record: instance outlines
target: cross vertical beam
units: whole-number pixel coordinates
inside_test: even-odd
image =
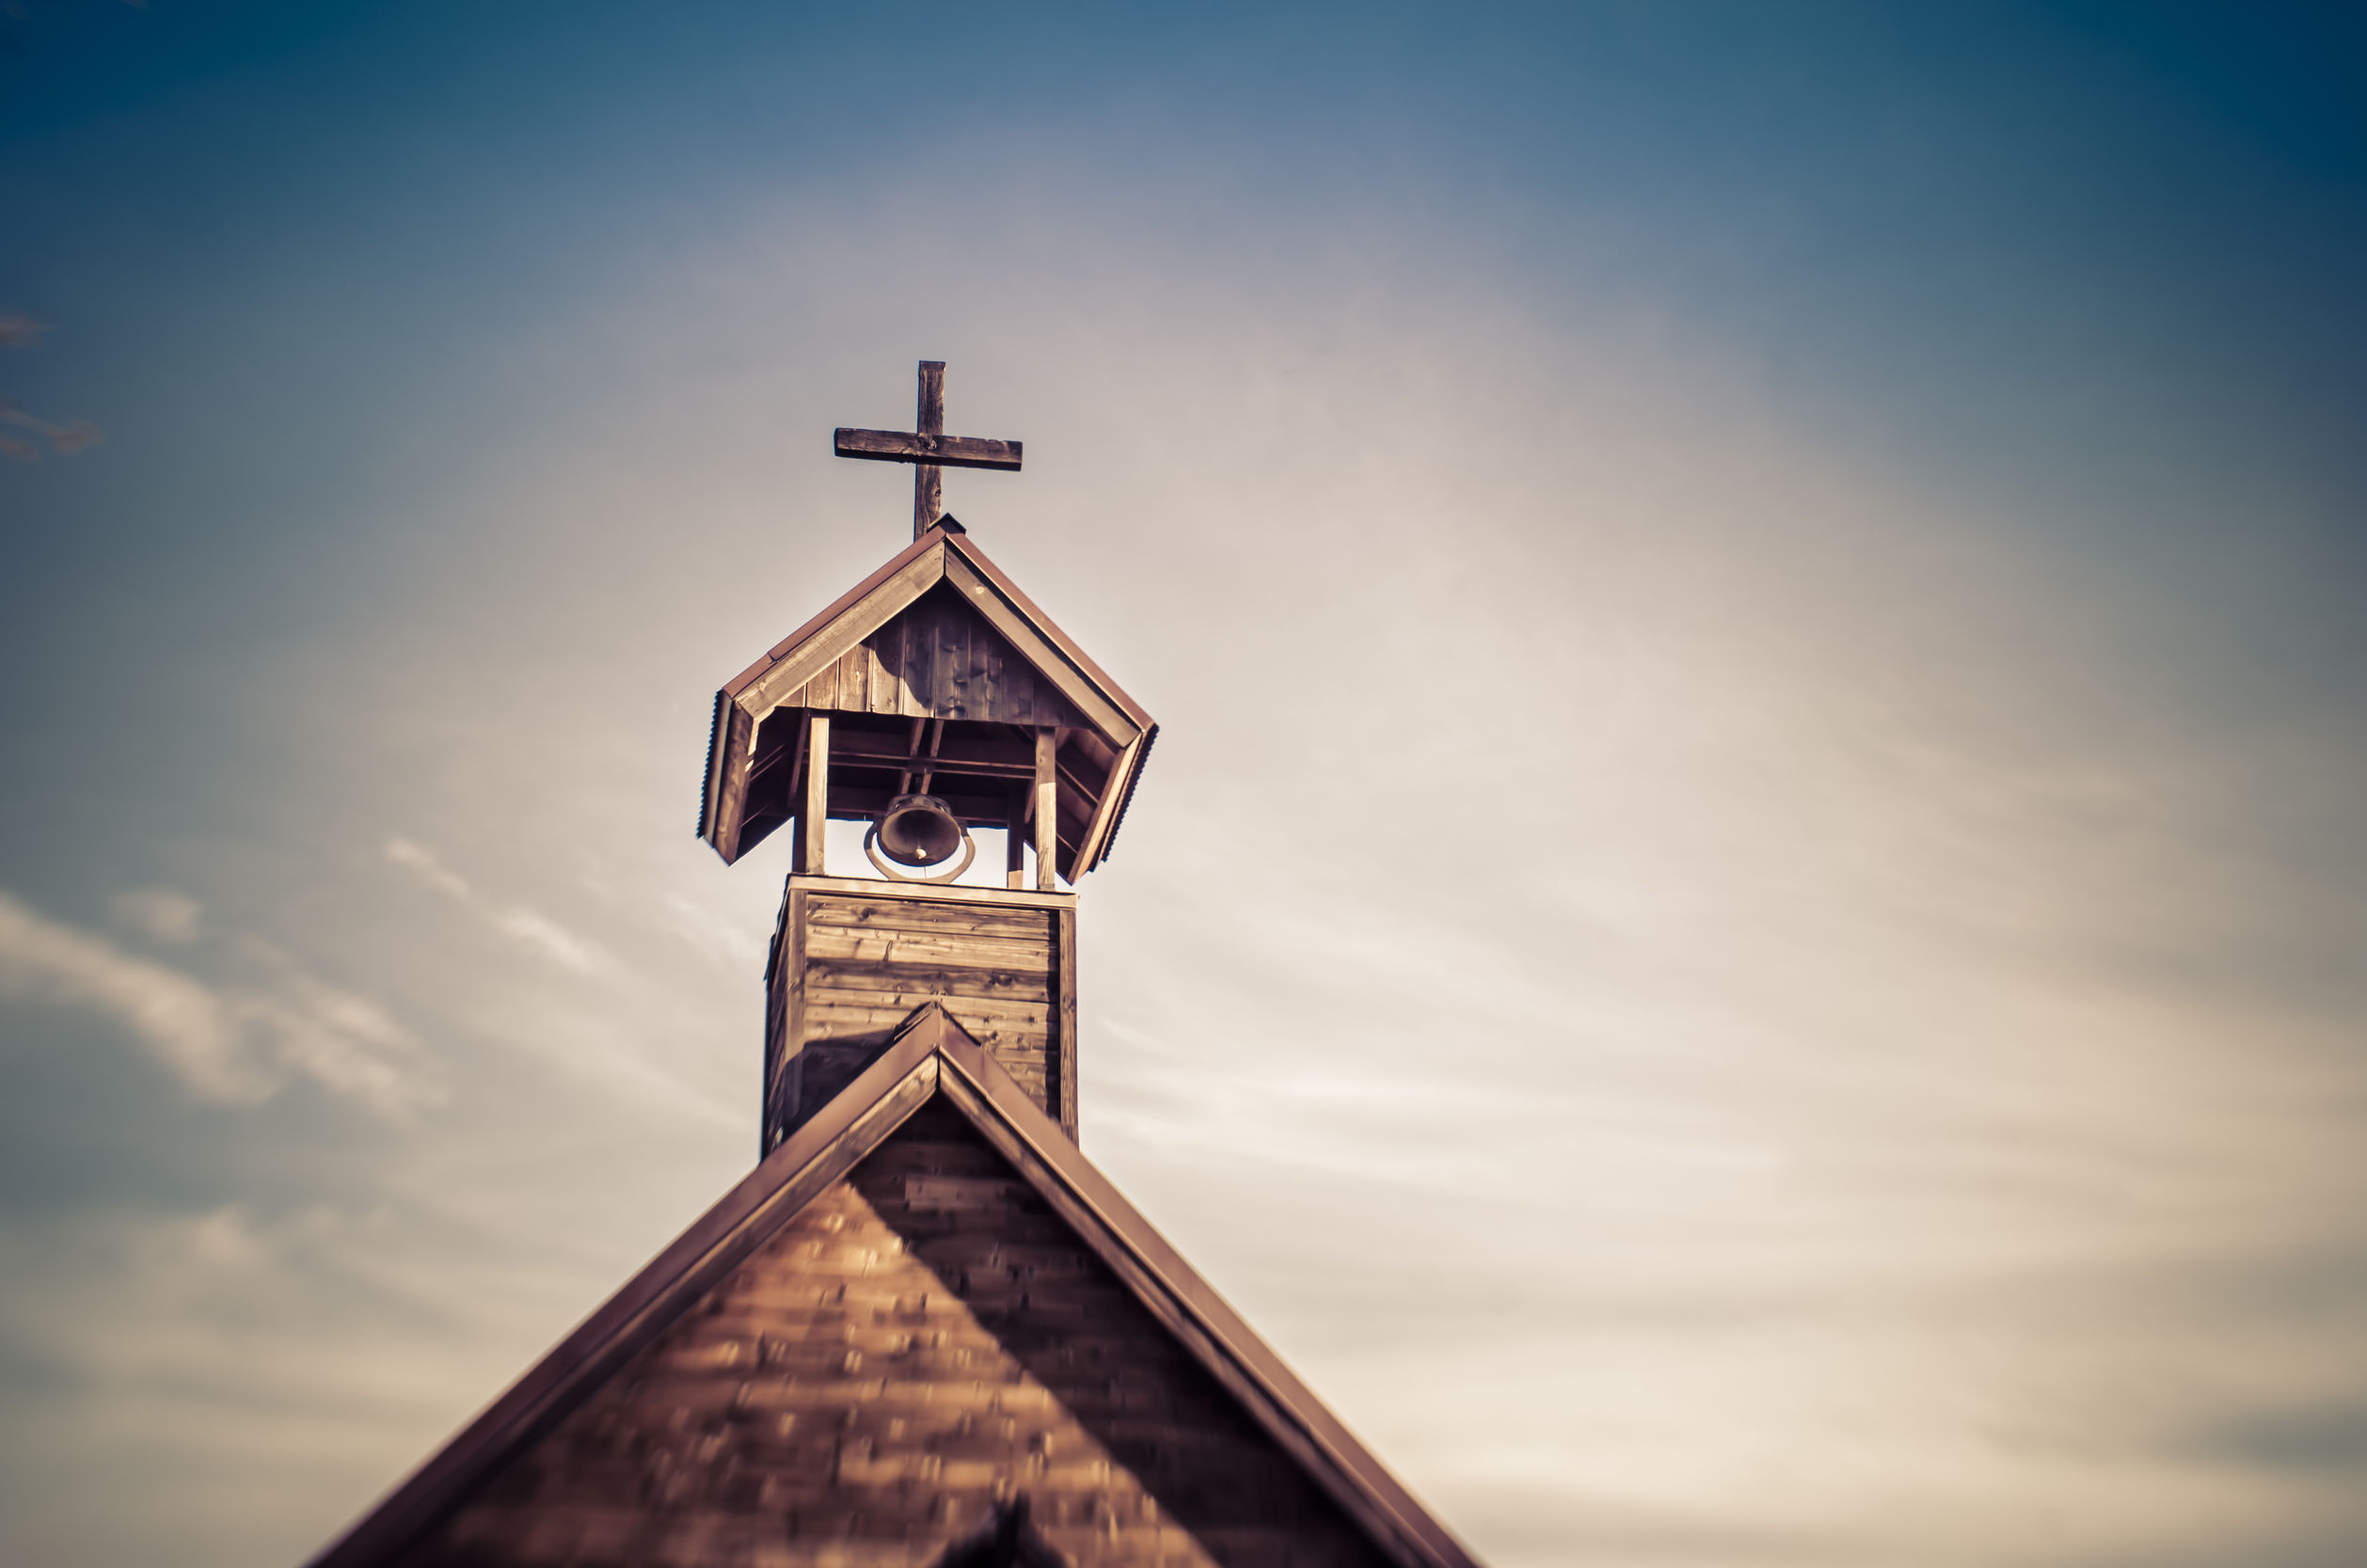
[[[944,361],[920,361],[918,368],[918,386],[915,434],[929,438],[942,436],[944,429]],[[914,491],[913,537],[916,541],[934,527],[943,514],[942,467],[934,463],[921,463],[915,466]]]

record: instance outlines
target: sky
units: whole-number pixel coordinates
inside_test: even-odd
[[[908,475],[830,456],[833,426],[902,427],[919,358],[946,360],[949,430],[1026,442],[1022,474],[949,472],[945,500],[981,546],[1164,726],[1115,855],[1082,889],[1082,1138],[1087,1151],[1485,1561],[1689,1567],[2333,1568],[2367,1559],[2367,84],[2358,10],[2266,5],[476,6],[18,2],[0,21],[0,1560],[31,1565],[300,1562],[736,1180],[754,1159],[763,966],[786,843],[725,868],[691,832],[713,690],[908,539]]]

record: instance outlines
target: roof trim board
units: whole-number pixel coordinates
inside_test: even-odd
[[[993,583],[961,558],[958,546],[946,549],[943,576],[1008,641],[1059,689],[1103,736],[1120,748],[1131,743],[1143,727],[1113,703],[1095,682],[1077,668],[1067,651],[1051,642]]]
[[[961,1039],[948,1043],[937,1092],[958,1107],[1194,1356],[1374,1539],[1386,1554],[1412,1568],[1478,1568],[1474,1559],[1419,1503],[1076,1148],[989,1055],[947,1019],[948,1028]]]
[[[886,576],[866,593],[768,662],[762,670],[747,672],[725,689],[734,704],[758,721],[792,696],[811,679],[899,613],[946,577],[945,551],[932,547]]]
[[[919,538],[779,642],[723,689],[723,695],[735,699],[751,684],[798,646],[938,542],[943,530],[933,530]]]
[[[438,1451],[311,1561],[308,1568],[373,1568],[389,1561],[461,1507],[494,1469],[545,1433],[604,1377],[667,1329],[703,1294],[932,1099],[943,1098],[963,1115],[1190,1353],[1355,1520],[1387,1556],[1408,1568],[1477,1568],[1475,1560],[1385,1469],[1061,1132],[1058,1127],[936,1002],[915,1008],[878,1060]]]
[[[1149,713],[1128,696],[1108,674],[1077,645],[995,565],[971,536],[948,536],[949,550],[980,574],[1024,620],[1120,710],[1136,729],[1147,728],[1152,721]]]
[[[944,1009],[934,1002],[914,1012],[882,1058],[747,1176],[528,1371],[312,1561],[307,1568],[356,1568],[388,1562],[462,1505],[489,1472],[548,1432],[596,1382],[647,1344],[830,1184],[847,1173],[935,1095],[939,1075],[937,1034],[922,1025]]]
[[[724,696],[758,721],[824,669],[941,581],[950,578],[971,603],[1116,746],[1124,747],[1152,723],[1151,718],[967,538],[935,527],[777,645],[722,689]]]
[[[1115,833],[1117,823],[1132,792],[1136,776],[1157,733],[1154,723],[1122,750],[1113,765],[1091,820],[1068,866],[1068,879],[1073,884],[1100,863]]]

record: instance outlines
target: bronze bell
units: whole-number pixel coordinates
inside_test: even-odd
[[[896,796],[880,821],[877,842],[887,858],[904,866],[922,867],[938,865],[952,856],[961,846],[967,834],[943,800],[924,793]]]

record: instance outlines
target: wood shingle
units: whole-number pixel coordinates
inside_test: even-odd
[[[1466,1551],[1385,1471],[1084,1158],[1032,1098],[936,1004],[916,1009],[888,1052],[472,1424],[314,1561],[313,1568],[887,1567],[981,1560],[1246,1568],[1473,1568]]]

